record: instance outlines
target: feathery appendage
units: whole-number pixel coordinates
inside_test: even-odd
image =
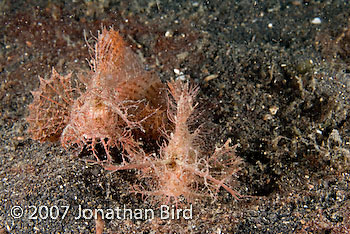
[[[71,74],[64,76],[58,74],[55,69],[52,69],[52,73],[50,79],[46,80],[40,77],[40,85],[38,90],[33,92],[34,100],[29,106],[29,115],[26,119],[29,124],[28,132],[29,132],[34,140],[39,140],[40,142],[49,141],[57,141],[69,120],[70,110],[73,104],[75,96],[79,96],[79,90],[73,89],[71,81]]]

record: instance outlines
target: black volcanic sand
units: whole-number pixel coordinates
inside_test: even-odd
[[[350,167],[350,119],[349,115],[350,77],[350,4],[343,1],[207,1],[89,1],[59,2],[33,1],[14,2],[5,0],[0,3],[1,14],[0,61],[0,138],[0,233],[95,233],[95,219],[76,218],[79,206],[92,210],[102,208],[158,209],[147,200],[143,201],[141,195],[129,194],[129,186],[137,182],[135,171],[124,171],[112,174],[105,171],[99,166],[86,163],[84,157],[63,148],[57,143],[40,143],[32,140],[26,131],[27,108],[33,98],[30,92],[39,86],[38,75],[48,79],[53,66],[62,75],[87,71],[89,54],[84,37],[91,38],[103,26],[112,26],[121,32],[136,53],[140,54],[148,68],[158,73],[164,82],[181,75],[200,86],[199,107],[207,111],[199,122],[211,122],[217,134],[208,134],[208,149],[221,144],[228,138],[238,144],[237,153],[245,162],[234,186],[239,193],[252,196],[236,201],[227,191],[221,190],[216,201],[206,199],[193,201],[191,219],[160,219],[159,214],[152,220],[122,219],[105,220],[105,233],[350,233],[349,171]],[[16,206],[22,207],[24,215],[16,219],[11,216],[11,210]],[[53,216],[59,208],[58,218],[45,216],[46,207],[51,209]],[[69,206],[65,218],[63,206]],[[33,219],[34,207],[38,208]]]

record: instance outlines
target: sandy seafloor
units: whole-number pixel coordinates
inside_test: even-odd
[[[149,68],[156,71],[164,82],[182,74],[200,87],[199,104],[209,110],[203,122],[212,121],[217,133],[208,140],[213,145],[220,144],[229,138],[239,145],[237,153],[245,162],[234,186],[240,194],[253,196],[236,201],[228,192],[221,190],[215,203],[208,199],[193,201],[193,219],[162,220],[158,217],[148,221],[124,219],[105,220],[104,233],[350,233],[350,174],[350,119],[349,115],[350,79],[350,4],[346,1],[166,1],[145,1],[141,0],[119,1],[14,1],[2,0],[0,4],[0,136],[0,233],[95,233],[94,219],[75,219],[79,205],[87,209],[103,208],[157,209],[138,195],[130,194],[128,189],[135,181],[135,171],[128,171],[109,174],[97,165],[89,165],[71,151],[63,149],[59,144],[34,142],[27,133],[27,108],[33,98],[30,92],[39,86],[38,75],[48,79],[53,66],[63,75],[89,69],[86,60],[90,56],[83,36],[96,35],[102,25],[119,30],[142,58]],[[30,213],[34,211],[30,206],[54,207],[69,206],[67,215],[62,219],[62,210],[58,219],[41,217],[30,219]],[[11,216],[11,209],[19,205],[24,212],[22,217],[16,219]]]

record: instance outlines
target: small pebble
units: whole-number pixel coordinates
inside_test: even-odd
[[[167,30],[165,34],[165,37],[172,37],[173,35],[173,31],[171,30]]]
[[[213,75],[209,75],[204,78],[204,81],[208,82],[209,81],[217,78],[219,76],[216,74],[211,74]]]
[[[175,74],[180,75],[181,74],[180,70],[175,68],[174,70],[173,70]]]
[[[321,24],[321,19],[319,17],[315,17],[311,22],[313,24],[317,24],[315,25]]]

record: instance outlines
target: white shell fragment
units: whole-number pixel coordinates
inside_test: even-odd
[[[319,17],[315,17],[311,22],[313,24],[317,24],[315,25],[321,24],[321,19]]]

